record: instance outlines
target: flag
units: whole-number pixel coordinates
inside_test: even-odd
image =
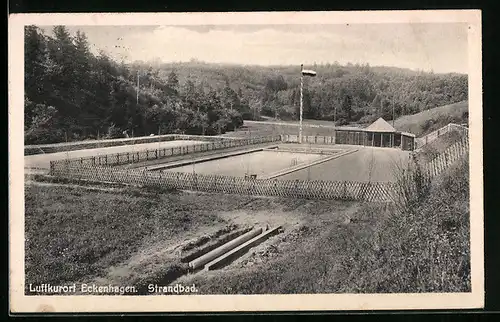
[[[316,72],[311,70],[302,70],[302,75],[305,76],[309,76],[314,77],[316,76]]]

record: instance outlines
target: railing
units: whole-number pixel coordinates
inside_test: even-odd
[[[215,175],[205,175],[186,173],[147,171],[140,169],[122,169],[109,167],[68,165],[67,167],[61,166],[54,167],[53,175],[72,179],[111,182],[158,187],[169,189],[192,190],[196,191],[264,196],[312,199],[333,199],[384,202],[391,201],[394,191],[392,183],[367,182],[335,181],[280,180],[272,179],[254,179],[250,180],[245,178]]]
[[[164,135],[130,138],[111,139],[99,140],[93,140],[74,142],[48,144],[32,145],[27,145],[24,147],[25,155],[30,155],[42,153],[50,153],[70,151],[84,149],[100,148],[107,147],[138,144],[153,143],[177,140],[193,140],[214,141],[232,140],[233,138],[228,137],[212,136],[191,135],[177,134],[166,134]]]
[[[440,174],[452,164],[458,160],[462,157],[469,151],[469,147],[468,136],[464,136],[458,141],[451,145],[442,153],[438,155],[433,159],[424,165],[424,171],[428,176],[433,177]]]
[[[468,136],[468,128],[464,126],[452,123],[449,123],[449,124],[424,136],[415,140],[416,145],[416,149],[419,150],[439,137],[447,133],[452,131],[456,131],[463,135]]]
[[[325,144],[335,144],[335,136],[302,136],[302,142],[304,143]],[[283,142],[288,143],[297,143],[299,142],[298,137],[300,136],[296,135],[292,135],[284,134],[285,135],[281,135],[282,139]]]
[[[216,175],[203,175],[191,173],[148,171],[144,169],[126,169],[109,166],[119,163],[120,157],[113,155],[111,160],[109,156],[104,156],[105,162],[96,157],[51,162],[51,175],[78,180],[85,180],[107,182],[114,182],[172,189],[188,190],[223,193],[294,198],[334,200],[332,199],[378,202],[397,202],[399,191],[396,183],[380,182],[326,181],[316,180],[284,180],[247,178]],[[464,156],[468,151],[468,137],[464,136],[461,140],[448,147],[445,151],[429,162],[423,165],[422,171],[430,178],[440,174],[449,166]],[[194,147],[192,151],[199,151],[210,150],[209,146],[222,148],[274,141],[281,139],[278,135],[269,137],[239,140],[230,143],[213,142],[202,145],[206,148]],[[138,152],[137,158],[158,158],[166,155],[160,150]],[[127,162],[134,162],[135,153],[129,154],[125,153],[120,156],[129,155]],[[176,151],[183,151],[184,147],[178,147]]]

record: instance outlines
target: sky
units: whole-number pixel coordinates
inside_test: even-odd
[[[463,23],[408,23],[406,24],[355,24],[289,25],[220,25],[162,26],[67,26],[72,34],[79,30],[85,32],[95,53],[102,49],[116,59],[131,62],[136,60],[170,62],[184,62],[192,59],[212,63],[224,63],[250,65],[307,65],[337,62],[341,64],[353,63],[368,64],[372,66],[391,66],[443,73],[452,72],[467,73],[468,57],[467,25]],[[47,34],[51,34],[51,27],[43,27]]]

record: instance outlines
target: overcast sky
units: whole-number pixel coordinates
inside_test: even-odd
[[[128,61],[141,60],[146,61],[156,59],[165,62],[187,61],[197,59],[205,62],[268,65],[299,65],[303,62],[306,67],[314,63],[368,63],[373,66],[383,65],[417,69],[439,73],[450,72],[467,73],[467,25],[463,23],[427,24],[417,23],[413,24],[296,25],[246,25],[202,26],[76,26],[68,27],[73,34],[78,29],[86,33],[94,51],[104,50],[116,59]],[[44,28],[50,34],[51,27]]]

